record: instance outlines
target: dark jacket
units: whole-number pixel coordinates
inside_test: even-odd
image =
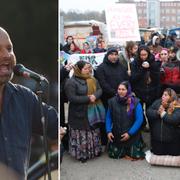
[[[90,101],[89,102],[89,98],[87,95],[88,90],[86,81],[77,77],[74,76],[70,79],[68,79],[65,85],[65,91],[69,101],[70,102],[69,107],[68,118],[68,122],[71,128],[76,129],[82,129],[86,130],[90,128],[87,116],[88,116],[87,111],[88,105]],[[98,81],[96,81],[97,90],[96,91],[94,95],[96,96],[96,99],[99,99],[102,93],[102,91],[99,85]]]
[[[24,179],[26,175],[27,171],[30,154],[30,144],[32,132],[41,135],[43,134],[42,122],[41,121],[39,101],[38,101],[37,97],[31,90],[19,85],[16,85],[8,82],[5,86],[5,92],[3,100],[3,108],[1,113],[0,134],[1,145],[0,150],[0,161],[17,172],[22,177],[19,179]],[[55,139],[59,138],[58,137],[58,124],[57,113],[54,108],[51,107],[44,104],[43,109],[48,120],[47,133],[48,137]]]
[[[142,66],[142,62],[137,58],[132,62],[131,67],[131,75],[130,80],[132,87],[133,91],[136,95],[141,101],[147,103],[147,104],[151,104],[155,99],[159,98],[160,86],[160,66],[158,62],[156,62],[153,55],[152,54],[148,60],[147,60],[150,65],[150,67],[148,68],[143,68]],[[150,77],[151,81],[148,85],[147,81],[148,77]]]
[[[118,59],[116,63],[111,63],[108,59],[106,54],[103,61],[103,62],[97,69],[95,75],[98,80],[103,91],[102,100],[106,108],[107,108],[107,103],[108,99],[112,97],[116,94],[118,86],[121,82],[128,80],[128,75],[126,70],[120,63]]]
[[[157,100],[148,108],[147,113],[147,115],[149,122],[151,134],[152,141],[155,141],[169,143],[180,143],[180,108],[175,108],[175,109],[172,114],[166,114],[162,119],[157,112],[161,104],[161,100]]]
[[[138,128],[137,132],[132,135],[130,135],[131,137],[128,141],[122,142],[120,140],[121,135],[125,133],[128,133],[132,126],[133,126],[136,119],[135,111],[136,107],[139,102],[139,101],[136,97],[135,100],[135,106],[133,110],[132,114],[129,118],[127,112],[127,104],[125,103],[119,103],[117,97],[115,96],[108,101],[109,106],[108,107],[111,113],[112,125],[112,132],[114,136],[114,142],[115,144],[124,145],[130,145],[136,141],[140,138],[140,128],[142,124],[143,116],[141,118],[141,124],[139,124],[139,128]]]

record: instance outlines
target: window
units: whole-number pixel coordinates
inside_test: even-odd
[[[171,9],[172,14],[175,14],[176,12],[176,10],[175,9]]]
[[[176,17],[174,16],[172,16],[171,19],[174,23],[176,21]]]
[[[142,14],[142,9],[138,9],[138,14]]]
[[[167,15],[170,11],[169,9],[166,9],[166,10]]]
[[[177,16],[177,23],[180,24],[180,16]]]

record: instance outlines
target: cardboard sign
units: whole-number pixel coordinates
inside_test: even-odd
[[[136,6],[135,4],[130,4],[120,3],[118,4],[110,5],[106,8],[105,12],[106,14],[106,18],[108,34],[109,42],[117,42],[136,41],[140,41],[140,37],[138,21],[137,17]]]

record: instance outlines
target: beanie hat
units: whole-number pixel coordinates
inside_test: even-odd
[[[106,55],[108,56],[114,52],[118,54],[118,52],[116,48],[114,47],[110,47],[112,48],[109,48]]]

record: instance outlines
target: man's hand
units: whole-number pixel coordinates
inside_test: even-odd
[[[110,142],[113,142],[114,137],[112,133],[110,131],[110,134],[109,132],[107,136]]]
[[[130,137],[128,133],[125,133],[121,135],[121,141],[127,141]]]

